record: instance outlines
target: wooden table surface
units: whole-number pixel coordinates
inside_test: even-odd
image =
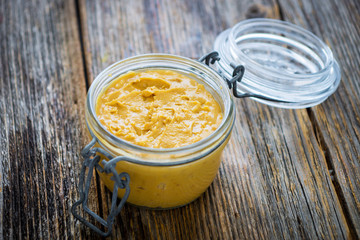
[[[0,0],[0,203],[0,239],[98,239],[97,235],[77,222],[70,213],[70,207],[79,196],[76,187],[82,162],[80,151],[88,142],[84,117],[84,105],[87,89],[97,74],[114,62],[130,56],[153,52],[168,53],[197,58],[212,50],[212,44],[219,33],[246,18],[259,17],[282,19],[299,25],[315,33],[330,46],[341,67],[342,81],[337,91],[325,102],[315,107],[298,110],[288,110],[266,106],[249,99],[236,100],[237,117],[231,140],[225,149],[219,172],[210,188],[196,201],[182,208],[164,211],[144,210],[126,204],[116,221],[111,239],[320,239],[360,239],[360,19],[360,0],[256,0],[252,1],[220,0],[145,0],[141,1],[115,0],[57,0],[53,1],[39,0]],[[111,194],[97,177],[91,189],[90,208],[105,217],[109,209]]]

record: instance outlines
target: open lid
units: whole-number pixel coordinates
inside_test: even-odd
[[[237,91],[240,93],[249,93],[263,96],[266,98],[252,98],[255,100],[273,106],[285,108],[303,108],[315,106],[326,100],[337,88],[340,82],[341,76],[339,67],[329,47],[322,41],[312,33],[300,27],[290,23],[278,20],[268,19],[251,19],[240,22],[232,28],[224,31],[216,39],[214,45],[214,50],[218,52],[220,59],[217,63],[218,72],[226,79],[231,79],[234,71],[234,66],[243,65],[245,68],[245,72],[241,82],[237,84]]]

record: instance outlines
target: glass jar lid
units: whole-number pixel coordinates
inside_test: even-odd
[[[329,47],[321,40],[310,32],[300,27],[290,23],[278,20],[268,19],[251,19],[240,22],[232,28],[224,31],[216,38],[213,49],[219,53],[220,60],[216,63],[218,72],[226,79],[231,79],[234,70],[233,66],[242,65],[245,67],[245,73],[240,83],[236,84],[238,93],[249,93],[264,96],[266,99],[256,98],[253,99],[268,105],[285,108],[303,108],[315,106],[326,100],[337,88],[340,82],[341,76],[339,67]]]

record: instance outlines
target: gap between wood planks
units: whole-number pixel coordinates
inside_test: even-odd
[[[320,147],[324,154],[329,176],[330,176],[332,185],[335,190],[335,194],[340,204],[341,208],[346,220],[346,224],[348,225],[351,236],[354,239],[356,239],[355,226],[350,217],[349,208],[345,200],[344,194],[340,186],[329,154],[329,150],[322,133],[317,122],[312,109],[307,107],[307,113],[309,117],[310,122],[317,141]],[[90,66],[87,66],[85,46],[84,38],[83,37],[85,33],[84,28],[82,16],[80,10],[80,5],[79,0],[75,0],[76,10],[76,15],[78,27],[78,32],[80,41],[81,49],[82,60],[84,72],[86,87],[86,91],[90,88],[89,70]],[[98,196],[99,216],[104,217],[102,206],[101,189],[99,177],[95,170],[96,174],[94,174],[95,178]],[[284,15],[280,4],[278,0],[275,1],[278,6],[280,19],[284,21]],[[105,230],[102,224],[100,229]]]
[[[86,63],[86,54],[84,41],[83,37],[84,35],[84,31],[83,27],[81,14],[80,9],[79,0],[75,0],[76,14],[77,23],[78,27],[78,31],[81,49],[81,54],[83,66],[84,76],[85,76],[86,92],[87,92],[90,86],[88,67]],[[102,203],[101,192],[100,178],[96,170],[94,175],[96,186],[98,203],[99,217],[104,218]],[[99,226],[102,231],[106,231],[105,227],[101,224]]]
[[[323,151],[328,171],[329,174],[331,179],[332,184],[335,190],[336,196],[337,197],[339,202],[351,235],[352,239],[356,239],[357,238],[355,230],[355,226],[351,219],[350,215],[349,208],[345,200],[344,194],[337,179],[337,176],[335,172],[333,164],[331,160],[331,157],[329,153],[329,148],[326,143],[323,135],[320,130],[319,126],[314,115],[314,113],[312,109],[311,108],[307,108],[307,113],[309,117],[313,131],[320,148]]]
[[[81,18],[80,8],[79,4],[79,0],[75,0],[76,12],[76,16],[78,28],[78,32],[80,41],[81,49],[81,54],[82,58],[83,68],[85,79],[86,87],[86,91],[89,89],[90,85],[87,67],[86,64],[86,54],[85,50],[83,37],[84,33],[84,31]]]

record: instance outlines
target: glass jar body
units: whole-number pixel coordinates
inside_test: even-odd
[[[221,154],[230,137],[235,115],[232,97],[224,81],[217,73],[207,66],[199,62],[187,58],[170,55],[149,54],[151,55],[142,55],[116,63],[100,73],[89,90],[86,111],[86,119],[90,134],[98,139],[98,145],[113,156],[124,156],[136,162],[122,161],[118,162],[115,167],[117,172],[127,172],[130,177],[130,195],[127,202],[142,207],[165,209],[182,206],[196,199],[206,190],[216,176],[221,160]],[[117,138],[107,131],[99,122],[94,111],[97,98],[104,88],[116,77],[129,71],[140,71],[150,69],[166,69],[175,71],[193,78],[205,86],[219,104],[223,114],[223,121],[214,133],[198,142],[184,147],[169,149],[157,149],[138,146]],[[103,173],[99,172],[101,179],[109,189],[113,189],[114,182],[111,178],[112,174]],[[121,198],[125,192],[120,189],[117,194]]]

